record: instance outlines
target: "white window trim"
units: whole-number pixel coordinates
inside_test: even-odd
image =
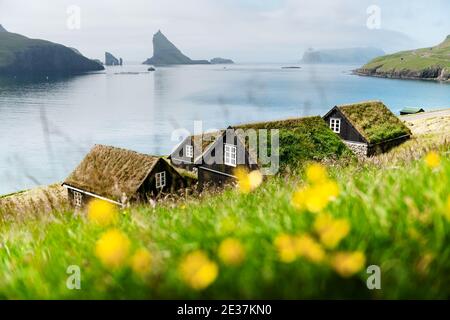
[[[164,188],[166,185],[166,171],[162,171],[155,174],[156,182],[156,188]]]
[[[224,155],[224,163],[229,166],[236,167],[237,159],[237,149],[235,145],[231,144],[226,144],[225,142]]]
[[[185,153],[186,157],[193,158],[194,153],[194,149],[192,145],[186,145],[185,148]]]
[[[74,205],[79,208],[82,207],[82,201],[83,195],[82,193],[77,191],[73,191]]]
[[[340,133],[341,125],[341,119],[339,118],[330,118],[330,128],[333,132],[338,133]]]

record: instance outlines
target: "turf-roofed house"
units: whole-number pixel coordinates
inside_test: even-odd
[[[124,149],[101,145],[95,145],[76,168],[62,184],[68,191],[69,200],[76,207],[84,207],[92,198],[98,198],[119,205],[135,202],[146,202],[185,187],[185,180],[164,158],[139,153]]]
[[[173,166],[191,171],[196,171],[197,169],[195,164],[197,160],[201,159],[204,153],[208,150],[209,146],[213,144],[218,137],[222,136],[224,129],[219,131],[207,132],[201,134],[188,136],[180,143],[168,157],[168,158]]]
[[[380,101],[369,101],[352,104],[335,106],[323,117],[325,121],[329,126],[331,130],[340,136],[351,150],[358,156],[369,156],[387,151],[393,147],[398,145],[410,138],[411,132],[407,126],[397,117]]]
[[[296,166],[302,162],[310,160],[321,160],[327,158],[338,158],[344,155],[349,155],[350,152],[341,139],[331,131],[319,116],[244,124],[230,127],[226,130],[220,131],[220,135],[216,135],[212,143],[204,143],[208,146],[202,151],[201,156],[195,158],[194,165],[197,169],[199,187],[202,188],[206,185],[222,185],[235,181],[237,168],[244,167],[248,170],[260,169],[265,174],[274,174],[291,166]]]

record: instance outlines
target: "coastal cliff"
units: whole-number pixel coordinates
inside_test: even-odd
[[[0,74],[19,76],[28,76],[58,74],[63,75],[78,74],[90,71],[104,70],[104,67],[98,62],[85,57],[75,49],[58,44],[43,40],[31,39],[21,35],[9,32],[0,25]]]
[[[360,68],[354,71],[355,74],[366,76],[371,76],[388,78],[409,79],[432,80],[439,81],[450,82],[450,35],[440,44],[433,47],[401,52],[383,56],[376,58]]]
[[[210,62],[206,60],[193,60],[188,57],[181,52],[174,44],[170,42],[164,34],[159,30],[153,37],[153,56],[142,63],[144,64],[157,66],[166,65],[177,65],[200,64],[210,64]]]

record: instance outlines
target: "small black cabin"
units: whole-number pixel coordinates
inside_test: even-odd
[[[411,132],[407,126],[397,117],[380,101],[368,101],[352,104],[336,106],[329,111],[323,118],[331,130],[340,136],[347,145],[356,155],[364,157],[384,152],[410,138]]]
[[[161,158],[132,151],[103,145],[95,145],[77,167],[64,182],[63,186],[67,189],[70,202],[76,207],[83,207],[93,198],[98,198],[119,205],[123,205],[129,202],[145,202],[180,189],[184,187],[186,183],[183,177],[165,160]]]

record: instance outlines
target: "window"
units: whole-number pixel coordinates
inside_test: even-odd
[[[225,149],[224,160],[225,164],[231,166],[236,167],[236,147],[235,145],[225,144]]]
[[[79,191],[74,191],[73,195],[73,199],[75,207],[82,207],[82,193],[78,192]]]
[[[186,157],[192,158],[193,157],[193,153],[194,149],[192,145],[186,145],[185,151]]]
[[[156,188],[162,188],[166,186],[166,172],[164,171],[162,172],[156,173]]]
[[[330,121],[330,128],[333,132],[338,133],[340,133],[341,123],[341,119],[335,118],[331,118]]]

